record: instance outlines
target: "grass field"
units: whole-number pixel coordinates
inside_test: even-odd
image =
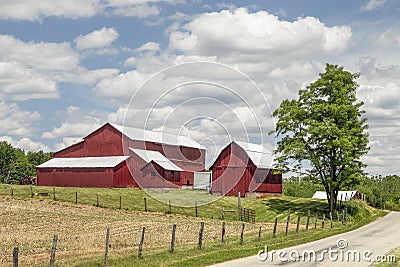
[[[20,246],[20,266],[48,266],[52,239],[55,232],[59,237],[56,259],[56,266],[102,266],[104,254],[106,228],[110,228],[110,246],[109,266],[157,266],[201,266],[239,257],[255,254],[267,243],[271,249],[307,242],[353,229],[384,215],[385,212],[366,207],[362,202],[349,203],[350,220],[346,225],[342,225],[335,220],[333,229],[326,221],[325,229],[321,229],[321,214],[325,211],[326,203],[318,200],[285,197],[262,199],[242,199],[242,206],[256,210],[257,220],[263,224],[261,238],[258,242],[258,232],[260,223],[253,224],[247,223],[245,229],[244,243],[240,246],[239,241],[241,225],[237,220],[237,213],[231,212],[226,214],[226,244],[221,246],[221,207],[232,210],[237,209],[237,198],[231,197],[216,198],[198,191],[184,190],[158,193],[176,205],[184,200],[199,202],[198,212],[199,218],[194,217],[195,212],[194,207],[172,207],[172,215],[168,214],[168,205],[150,197],[143,191],[136,189],[108,189],[56,188],[56,201],[53,200],[53,188],[43,187],[33,187],[34,196],[31,198],[30,186],[14,186],[12,198],[10,185],[0,185],[0,220],[2,224],[0,231],[0,266],[11,266],[13,246]],[[301,221],[300,233],[295,232],[298,211],[303,215],[310,209],[313,223],[316,210],[319,214],[318,227],[305,232],[305,216]],[[172,254],[168,253],[173,223],[177,223],[177,235],[176,252]],[[143,259],[136,259],[142,226],[146,226],[146,234],[143,251]],[[198,233],[201,220],[205,222],[203,249],[197,250]],[[286,217],[289,207],[291,211],[291,224],[288,236],[284,235]],[[279,218],[278,233],[276,238],[272,238],[273,220]],[[152,212],[143,212],[143,197],[147,197],[148,209]],[[96,192],[99,196],[100,208],[96,207]],[[78,204],[75,204],[75,191],[78,191]],[[119,199],[120,195],[122,199],[122,210],[119,210]],[[37,193],[48,193],[50,196],[38,196]],[[202,201],[208,202],[214,200],[211,204],[201,205]]]

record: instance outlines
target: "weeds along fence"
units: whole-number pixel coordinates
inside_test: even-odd
[[[1,249],[0,263],[7,266],[30,265],[46,262],[61,265],[74,257],[92,255],[102,259],[101,264],[108,265],[110,260],[123,254],[134,256],[135,260],[139,261],[148,257],[154,252],[173,253],[188,247],[196,248],[200,251],[209,246],[226,246],[233,243],[239,245],[253,244],[257,241],[261,244],[281,242],[287,239],[294,240],[297,235],[309,234],[313,235],[316,231],[328,231],[333,228],[341,227],[347,221],[347,213],[345,208],[332,214],[325,214],[311,210],[304,214],[289,210],[275,218],[273,222],[255,223],[255,211],[241,206],[240,199],[238,209],[210,208],[196,205],[185,211],[192,217],[183,217],[169,216],[168,213],[184,212],[171,204],[157,203],[149,198],[143,198],[141,203],[134,203],[126,202],[123,196],[111,198],[102,194],[86,195],[82,194],[78,191],[58,194],[57,188],[50,188],[46,191],[28,187],[10,189],[9,193],[13,198],[40,197],[66,201],[73,203],[82,203],[102,207],[106,206],[113,208],[115,213],[120,213],[118,209],[124,209],[129,205],[146,212],[150,217],[156,210],[163,219],[150,221],[139,221],[135,214],[126,213],[126,216],[131,216],[131,220],[121,222],[111,217],[104,221],[96,220],[84,225],[75,225],[60,221],[62,227],[52,228],[53,221],[60,218],[45,218],[46,224],[33,225],[31,232],[21,236],[13,236],[0,242]],[[69,227],[79,228],[79,232]],[[193,219],[205,214],[202,218]],[[79,206],[69,205],[78,209]],[[14,233],[10,227],[9,233]],[[38,211],[40,209],[38,200]],[[103,209],[92,209],[97,211]]]
[[[61,264],[66,263],[71,255],[78,257],[86,254],[101,255],[103,266],[107,266],[115,253],[119,258],[123,250],[126,257],[131,256],[135,262],[151,256],[154,251],[172,254],[181,249],[185,249],[189,246],[197,248],[199,252],[209,245],[223,247],[232,243],[241,246],[257,242],[261,244],[276,243],[275,240],[279,240],[278,243],[285,239],[296,240],[296,237],[300,232],[313,235],[316,230],[322,231],[340,226],[346,222],[345,210],[341,217],[334,218],[330,213],[328,220],[324,214],[315,214],[314,222],[310,211],[307,215],[307,225],[300,224],[302,214],[291,214],[289,209],[286,220],[279,220],[276,216],[275,223],[250,224],[243,222],[228,222],[223,221],[214,226],[211,222],[200,221],[188,228],[178,223],[168,224],[163,224],[163,230],[151,224],[145,226],[131,225],[126,225],[122,227],[115,227],[111,226],[103,229],[103,233],[96,232],[82,237],[87,242],[72,242],[76,237],[63,234],[55,233],[52,239],[48,239],[46,248],[39,254],[32,253],[33,249],[23,244],[10,247],[8,255],[2,255],[1,263],[9,264],[16,267],[20,264],[29,264],[42,263],[46,257],[52,267],[57,263]],[[296,216],[297,224],[290,223],[290,216]]]

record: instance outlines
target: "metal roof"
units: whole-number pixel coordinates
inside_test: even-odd
[[[150,131],[148,130],[119,125],[111,123],[108,123],[120,132],[124,134],[128,137],[133,140],[137,140],[154,142],[163,144],[167,144],[176,145],[195,148],[202,149],[206,149],[198,143],[192,139],[188,137],[180,135],[175,135],[170,133]]]
[[[131,148],[129,149],[141,158],[147,163],[154,162],[161,166],[162,168],[166,170],[179,171],[184,171],[173,163],[167,158],[159,152],[155,151],[136,149]]]
[[[39,168],[110,168],[115,167],[122,162],[129,158],[129,156],[111,156],[109,157],[92,157],[70,158],[54,158],[36,167]]]
[[[337,201],[338,200],[340,200],[347,201],[353,198],[353,196],[358,192],[356,191],[338,191]],[[312,198],[318,199],[322,199],[326,200],[327,199],[327,195],[325,191],[316,191],[313,196]]]
[[[273,154],[261,145],[257,144],[238,141],[234,141],[231,143],[235,143],[245,151],[253,163],[254,164],[259,168],[271,168],[273,163]]]

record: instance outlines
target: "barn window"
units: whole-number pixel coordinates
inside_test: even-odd
[[[156,176],[156,172],[155,171],[151,171],[151,176],[154,177]]]
[[[175,178],[174,177],[174,171],[171,171],[171,179]]]

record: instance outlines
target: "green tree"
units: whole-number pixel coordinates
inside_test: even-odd
[[[27,158],[30,163],[36,167],[37,166],[51,159],[52,158],[52,154],[50,153],[46,153],[41,150],[37,152],[35,152],[29,151],[26,155]]]
[[[1,182],[7,183],[10,176],[11,170],[13,166],[15,160],[16,154],[16,150],[12,146],[12,145],[5,141],[1,141],[0,144],[0,178]]]
[[[327,64],[324,73],[320,74],[318,79],[304,89],[300,89],[296,100],[283,100],[279,108],[274,111],[273,116],[277,118],[276,129],[275,129],[278,139],[276,152],[278,167],[285,171],[289,171],[289,167],[299,170],[302,165],[310,166],[310,174],[314,180],[324,186],[328,198],[329,210],[332,211],[336,206],[338,190],[357,184],[363,173],[364,165],[360,158],[368,152],[368,139],[366,119],[361,116],[366,112],[361,110],[362,102],[357,102],[356,93],[358,85],[355,80],[359,77],[359,73],[351,73],[336,65]]]
[[[24,151],[20,149],[15,149],[15,157],[11,168],[10,171],[8,179],[8,183],[18,184],[22,178],[26,178],[30,176],[35,175],[35,166],[29,162],[29,161],[26,156]]]

